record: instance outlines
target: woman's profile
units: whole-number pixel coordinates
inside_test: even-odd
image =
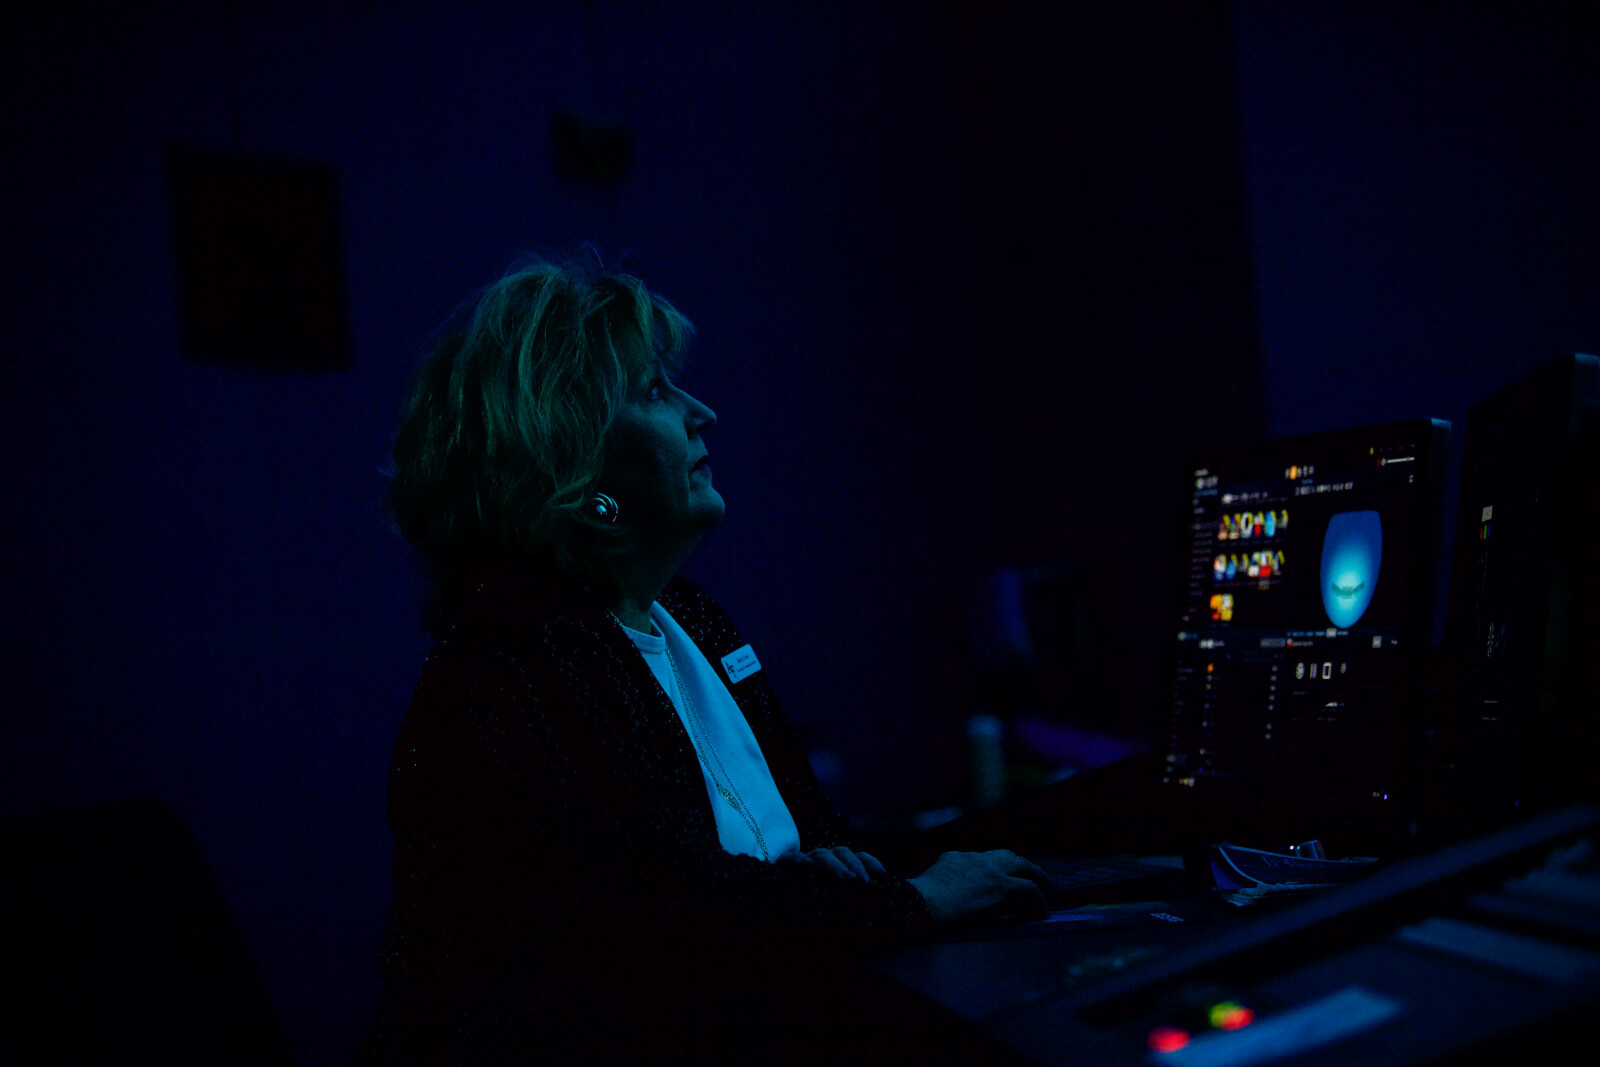
[[[465,307],[419,368],[394,440],[388,512],[431,576],[426,624],[434,639],[389,765],[388,814],[395,841],[394,898],[380,960],[386,989],[359,1056],[366,1063],[741,1062],[849,1041],[822,976],[842,972],[852,953],[978,914],[1042,910],[1043,872],[1010,852],[950,853],[908,879],[852,847],[848,825],[822,792],[753,650],[714,601],[678,572],[726,506],[714,483],[708,438],[717,415],[677,384],[693,326],[668,300],[589,257],[524,260]]]

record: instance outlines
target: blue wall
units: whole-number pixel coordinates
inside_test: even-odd
[[[1561,5],[1300,4],[1237,3],[1233,23],[1268,425],[1274,436],[1429,415],[1454,423],[1442,545],[1451,544],[1467,409],[1473,401],[1567,352],[1600,352],[1600,68],[1591,61],[1600,42],[1600,13]],[[1436,636],[1441,632],[1448,558],[1441,558]]]
[[[1422,414],[1459,418],[1471,398],[1566,348],[1597,347],[1594,75],[1568,29],[1468,15],[1322,17],[1273,5],[1235,5],[1231,23],[1191,5],[1061,12],[1018,4],[896,5],[414,4],[168,6],[113,13],[77,7],[26,27],[4,74],[9,148],[2,463],[13,514],[5,539],[0,811],[24,813],[149,792],[174,806],[200,838],[305,1064],[337,1062],[378,991],[371,966],[389,885],[382,791],[387,753],[423,654],[409,558],[376,517],[387,436],[416,352],[449,308],[525,249],[596,241],[684,307],[702,328],[690,384],[722,417],[709,439],[730,515],[690,567],[739,618],[809,738],[838,756],[837,796],[863,815],[915,811],[961,797],[960,721],[974,706],[961,640],[961,593],[995,567],[1066,561],[1086,573],[1120,715],[1140,734],[1159,700],[1160,595],[1171,545],[1158,487],[1190,444]],[[354,366],[332,375],[247,375],[180,358],[161,150],[168,141],[331,162],[339,170]],[[555,110],[627,122],[637,139],[634,176],[615,189],[571,188],[553,177],[545,140]]]
[[[1597,16],[1560,10],[1516,11],[1504,5],[1245,4],[1236,12],[1235,36],[1270,428],[1277,434],[1427,415],[1459,419],[1474,399],[1566,351],[1593,350],[1600,340],[1600,73],[1593,63]]]

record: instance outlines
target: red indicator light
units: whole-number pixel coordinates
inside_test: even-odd
[[[1168,1026],[1160,1026],[1151,1030],[1146,1038],[1149,1049],[1159,1053],[1168,1053],[1176,1051],[1186,1046],[1191,1041],[1188,1033],[1180,1028]]]

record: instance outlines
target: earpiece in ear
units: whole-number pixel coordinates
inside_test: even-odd
[[[613,525],[617,523],[619,516],[619,507],[614,498],[602,493],[596,493],[589,501],[590,512],[593,517],[602,522]]]

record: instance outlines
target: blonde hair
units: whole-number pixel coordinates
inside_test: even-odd
[[[681,367],[694,326],[682,313],[631,275],[606,271],[592,252],[559,262],[527,255],[454,316],[417,372],[394,440],[386,509],[397,531],[422,554],[433,575],[435,607],[453,573],[485,555],[551,564],[598,592],[612,592],[599,525],[586,509],[605,464],[605,436],[631,385],[654,357],[671,373]]]

